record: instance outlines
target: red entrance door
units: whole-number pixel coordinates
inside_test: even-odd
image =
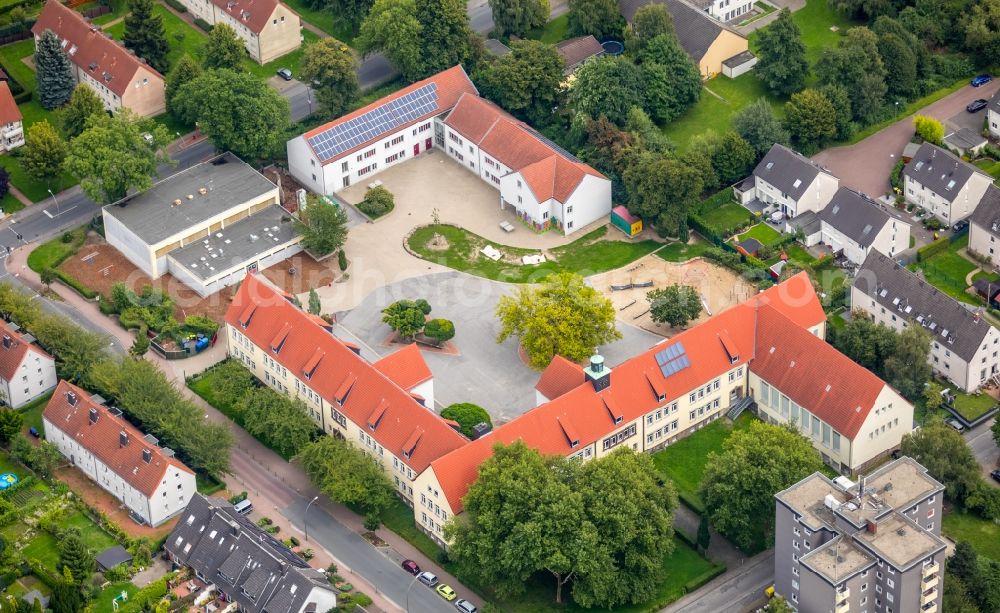
[[[427,138],[425,142],[425,150],[428,150],[432,148],[432,140],[431,138]]]
[[[414,156],[418,155],[420,151],[420,145],[421,144],[417,143],[414,145],[413,154]]]

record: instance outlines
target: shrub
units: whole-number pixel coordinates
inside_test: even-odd
[[[441,411],[441,417],[445,419],[449,419],[459,423],[462,434],[469,438],[473,437],[473,429],[476,424],[483,423],[492,426],[491,418],[488,412],[480,406],[470,403],[457,403],[449,406]]]
[[[377,218],[390,212],[394,207],[394,198],[392,193],[382,186],[378,186],[368,190],[363,200],[358,204],[358,208],[364,213],[372,218]]]
[[[918,261],[924,261],[948,249],[951,242],[944,238],[941,238],[921,248],[917,252],[917,257]]]
[[[342,249],[338,251],[338,265],[341,271],[346,271],[348,266],[348,262],[345,251]]]
[[[893,188],[898,189],[902,189],[902,183],[901,174],[905,165],[904,161],[899,159],[893,168],[890,175],[890,183]]]
[[[204,31],[206,32],[210,32],[213,26],[200,18],[194,18],[194,24]]]
[[[248,498],[248,492],[243,491],[238,494],[234,495],[229,498],[229,502],[234,505]]]
[[[166,0],[166,3],[172,8],[179,13],[187,13],[187,7],[178,0]]]
[[[367,595],[361,592],[358,592],[353,595],[353,600],[356,605],[363,607],[369,606],[373,604],[373,600]]]
[[[440,343],[447,341],[455,336],[455,328],[453,322],[447,319],[439,318],[430,320],[426,323],[423,331],[424,335]]]

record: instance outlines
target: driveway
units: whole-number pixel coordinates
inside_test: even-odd
[[[385,343],[392,331],[381,320],[381,309],[401,298],[426,298],[434,309],[430,315],[454,320],[457,334],[453,341],[459,356],[424,350],[423,355],[435,377],[434,394],[439,409],[457,402],[471,402],[486,408],[496,424],[509,421],[535,406],[535,386],[540,375],[519,360],[517,339],[509,339],[500,345],[495,342],[500,325],[493,314],[499,298],[516,290],[517,286],[497,282],[453,271],[422,276],[393,283],[369,294],[356,308],[345,314],[338,314],[338,337],[362,345],[362,355],[372,361],[398,350],[400,346]],[[599,349],[611,365],[617,364],[660,341],[661,337],[629,325],[618,323],[624,338]]]
[[[987,482],[995,486],[998,484],[989,476],[989,472],[1000,466],[1000,451],[993,439],[991,429],[995,418],[983,423],[974,428],[967,431],[963,435],[980,466],[983,475]]]
[[[841,180],[842,184],[874,197],[887,193],[890,188],[888,181],[892,169],[913,134],[912,116],[908,116],[865,139],[853,145],[828,149],[814,156],[813,160],[826,167]],[[928,115],[945,122],[963,112],[968,103],[978,98],[990,98],[1000,87],[1000,80],[996,80],[984,86],[975,89],[969,85],[918,111],[917,114]]]

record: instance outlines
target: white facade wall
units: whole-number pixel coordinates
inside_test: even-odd
[[[992,181],[989,177],[974,172],[968,182],[957,192],[953,201],[949,203],[943,198],[909,176],[904,176],[904,196],[906,201],[927,210],[946,224],[952,224],[970,215],[975,210]]]
[[[888,256],[893,257],[909,247],[910,235],[910,228],[909,224],[890,219],[879,232],[874,240],[868,247],[864,247],[832,226],[823,221],[822,225],[821,238],[823,243],[831,245],[834,251],[842,248],[845,256],[852,262],[858,265],[862,265],[870,250],[874,249]]]
[[[106,239],[109,244],[120,252],[130,261],[152,279],[160,276],[155,272],[158,268],[154,251],[139,237],[115,217],[104,212],[102,216],[104,224]]]
[[[18,120],[0,126],[0,152],[11,150],[24,145],[25,143],[22,121]]]
[[[0,378],[0,387],[1,401],[16,409],[21,407],[55,388],[58,382],[54,360],[50,357],[44,356],[34,351],[29,350],[25,355],[14,376],[10,381]]]
[[[754,4],[754,0],[714,0],[707,11],[710,15],[720,21],[727,22],[737,19],[749,13],[753,8]]]
[[[833,197],[839,187],[839,179],[821,171],[797,201],[763,179],[755,176],[755,187],[756,197],[764,203],[778,205],[786,216],[790,218],[809,211],[817,212],[823,210]]]
[[[969,250],[981,256],[988,257],[990,264],[994,267],[1000,266],[1000,243],[991,231],[991,228],[986,228],[982,227],[973,221],[969,227]]]
[[[987,123],[988,129],[992,136],[996,137],[1000,137],[1000,113],[997,112],[990,107],[987,107]]]
[[[435,406],[433,378],[432,378],[419,384],[408,390],[412,394],[418,395],[424,399],[423,403],[426,408],[434,410]]]
[[[67,435],[47,419],[43,418],[43,423],[46,440],[54,444],[67,459],[97,484],[154,527],[184,510],[196,490],[195,475],[172,465],[168,467],[163,480],[153,494],[149,497],[131,485],[116,472],[110,468],[73,438]],[[128,444],[141,446],[148,443],[140,440]]]

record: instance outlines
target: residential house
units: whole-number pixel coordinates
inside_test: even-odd
[[[179,0],[195,18],[199,18],[212,25],[221,23],[230,26],[243,42],[251,58],[259,64],[266,64],[300,47],[302,42],[300,16],[279,0]]]
[[[207,584],[205,591],[214,593],[224,602],[232,604],[228,610],[250,613],[320,613],[335,610],[337,605],[336,591],[322,571],[313,568],[298,555],[223,500],[195,494],[163,545],[172,563],[191,569],[196,577]]]
[[[0,153],[6,152],[23,145],[25,140],[22,122],[22,115],[12,95],[8,82],[5,80],[0,82]]]
[[[159,447],[157,439],[150,435],[145,435],[129,423],[118,410],[103,406],[103,400],[66,381],[61,381],[42,414],[45,436],[77,468],[127,507],[132,518],[139,523],[157,526],[183,511],[196,493],[196,481],[194,472],[174,457],[173,450]]]
[[[555,44],[556,50],[563,59],[565,65],[564,74],[568,75],[573,73],[588,59],[602,55],[605,51],[599,41],[593,35],[587,35],[571,38]]]
[[[994,137],[1000,137],[1000,96],[994,95],[990,100],[987,109],[987,127],[990,133]]]
[[[832,480],[817,472],[776,495],[775,542],[775,591],[786,599],[794,610],[804,613],[864,611],[938,613],[942,604],[946,543],[940,536],[944,486],[930,476],[925,468],[909,457],[903,457],[880,468],[855,483],[843,477]]]
[[[568,235],[610,215],[611,209],[611,183],[608,178],[487,100],[471,94],[463,94],[444,121],[448,155],[500,191],[500,208],[512,208],[520,219],[537,230],[556,228]]]
[[[58,36],[71,63],[76,81],[91,88],[103,102],[106,110],[111,111],[124,107],[141,116],[153,116],[165,112],[165,85],[163,76],[96,26],[91,25],[81,14],[56,0],[47,0],[32,28],[36,44],[45,30],[49,30]]]
[[[822,211],[833,198],[839,188],[839,179],[815,162],[780,144],[775,144],[753,170],[752,176],[743,182],[736,190],[743,205],[752,205],[756,199],[760,208],[774,208],[790,219],[809,212]]]
[[[35,344],[35,339],[29,335],[21,333],[19,327],[15,324],[0,320],[0,382],[0,402],[16,409],[20,408],[55,388],[57,381],[55,359]]]
[[[146,191],[133,194],[102,209],[106,240],[153,280],[168,272],[204,297],[242,280],[247,271],[263,270],[301,251],[301,236],[295,229],[290,213],[279,204],[278,188],[260,173],[231,153],[224,153],[159,181]]]
[[[872,200],[865,195],[842,186],[835,193],[828,205],[815,214],[820,222],[819,232],[812,236],[805,236],[806,245],[821,243],[828,245],[834,253],[842,252],[848,261],[860,266],[864,261],[869,251],[874,249],[890,257],[894,257],[910,247],[910,223],[900,212]]]
[[[747,63],[751,67],[757,60],[752,54],[746,55],[748,51],[748,41],[744,36],[717,20],[735,12],[753,4],[750,0],[703,0],[704,10],[682,0],[619,0],[620,11],[629,23],[640,8],[654,2],[665,5],[672,16],[677,36],[681,45],[698,67],[703,78],[707,79],[724,72],[724,62],[732,58],[743,58],[736,65],[728,67],[728,71],[740,74],[745,71]]]
[[[854,310],[868,313],[876,321],[899,331],[910,325],[920,325],[932,336],[929,360],[934,371],[966,392],[973,392],[1000,372],[1000,332],[986,321],[978,311],[969,308],[939,290],[923,279],[883,254],[872,250],[858,271],[851,290],[851,305]]]
[[[904,182],[904,197],[907,202],[925,209],[946,224],[950,225],[971,215],[994,180],[989,175],[946,150],[925,142],[902,171]]]
[[[722,22],[729,22],[739,20],[750,13],[754,7],[754,2],[751,0],[691,0],[691,4],[700,9],[714,18]]]
[[[990,185],[970,218],[968,248],[969,252],[985,259],[994,268],[1000,267],[1000,190],[995,185]]]

